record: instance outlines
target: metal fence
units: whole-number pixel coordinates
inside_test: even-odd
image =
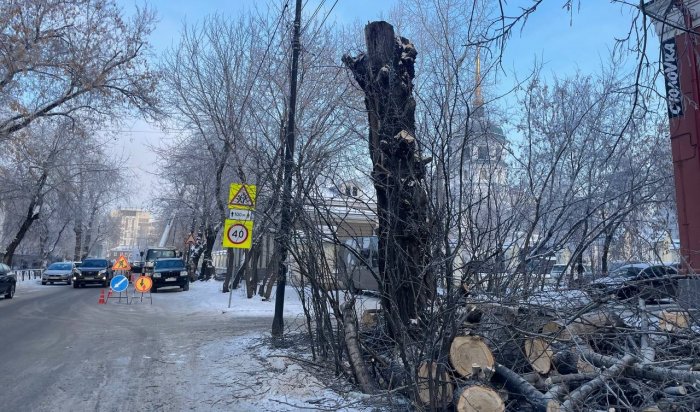
[[[22,281],[27,280],[36,279],[40,279],[43,273],[43,269],[20,269],[18,270],[14,270],[18,280]]]

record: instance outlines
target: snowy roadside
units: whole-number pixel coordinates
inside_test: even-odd
[[[314,410],[365,411],[386,409],[376,404],[377,399],[361,394],[342,377],[336,377],[328,365],[313,363],[305,340],[302,303],[294,287],[288,286],[285,293],[285,322],[287,331],[283,347],[275,348],[269,335],[274,311],[274,290],[272,301],[264,301],[258,295],[248,300],[244,287],[233,291],[229,308],[229,295],[221,292],[222,282],[212,281],[191,283],[189,291],[181,292],[177,289],[163,289],[152,295],[153,304],[134,303],[128,306],[109,302],[102,310],[117,311],[126,316],[145,312],[167,324],[173,319],[181,319],[181,327],[164,329],[157,334],[162,345],[158,354],[143,357],[151,361],[148,375],[153,382],[151,388],[159,394],[148,401],[145,409],[156,410],[234,411],[285,411]],[[105,289],[97,287],[75,290],[69,285],[41,285],[40,279],[18,281],[17,297],[40,297],[51,294],[91,294],[97,306],[98,295]],[[359,307],[376,308],[376,298],[365,297],[360,299]],[[169,391],[173,387],[186,388],[182,391]]]

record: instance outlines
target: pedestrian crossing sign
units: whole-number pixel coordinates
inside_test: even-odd
[[[256,186],[239,183],[232,183],[230,186],[228,205],[229,209],[250,210],[255,210],[256,192]]]

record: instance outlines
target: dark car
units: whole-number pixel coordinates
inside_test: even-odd
[[[163,247],[159,247],[157,248],[148,248],[145,253],[143,262],[142,267],[142,273],[148,275],[153,272],[156,261],[162,259],[168,259],[177,258],[177,250],[173,248]]]
[[[189,282],[188,273],[184,261],[180,258],[166,258],[156,260],[151,276],[153,281],[151,292],[156,294],[158,287],[177,286],[181,287],[183,291],[189,290]]]
[[[593,290],[599,294],[612,294],[621,299],[627,299],[635,297],[643,298],[646,300],[658,300],[674,298],[676,295],[678,275],[678,271],[675,266],[657,265],[652,266],[644,264],[633,264],[623,266],[611,273],[609,276],[601,278],[591,283]]]
[[[16,289],[16,274],[12,271],[8,265],[0,263],[0,295],[4,295],[5,298],[10,299],[13,297]]]
[[[83,287],[88,284],[98,284],[107,287],[112,278],[113,274],[111,262],[107,259],[95,258],[85,258],[80,265],[74,272],[73,279],[73,288]]]

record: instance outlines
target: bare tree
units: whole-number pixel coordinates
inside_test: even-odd
[[[105,120],[129,108],[136,108],[150,114],[155,113],[157,100],[154,93],[157,75],[148,69],[147,59],[148,47],[147,38],[152,30],[155,17],[149,9],[138,10],[131,20],[126,20],[113,0],[81,0],[59,1],[32,0],[28,1],[9,1],[0,10],[0,101],[3,107],[0,113],[0,140],[8,139],[10,135],[26,127],[38,118],[62,116],[71,117],[89,113],[92,120]]]

